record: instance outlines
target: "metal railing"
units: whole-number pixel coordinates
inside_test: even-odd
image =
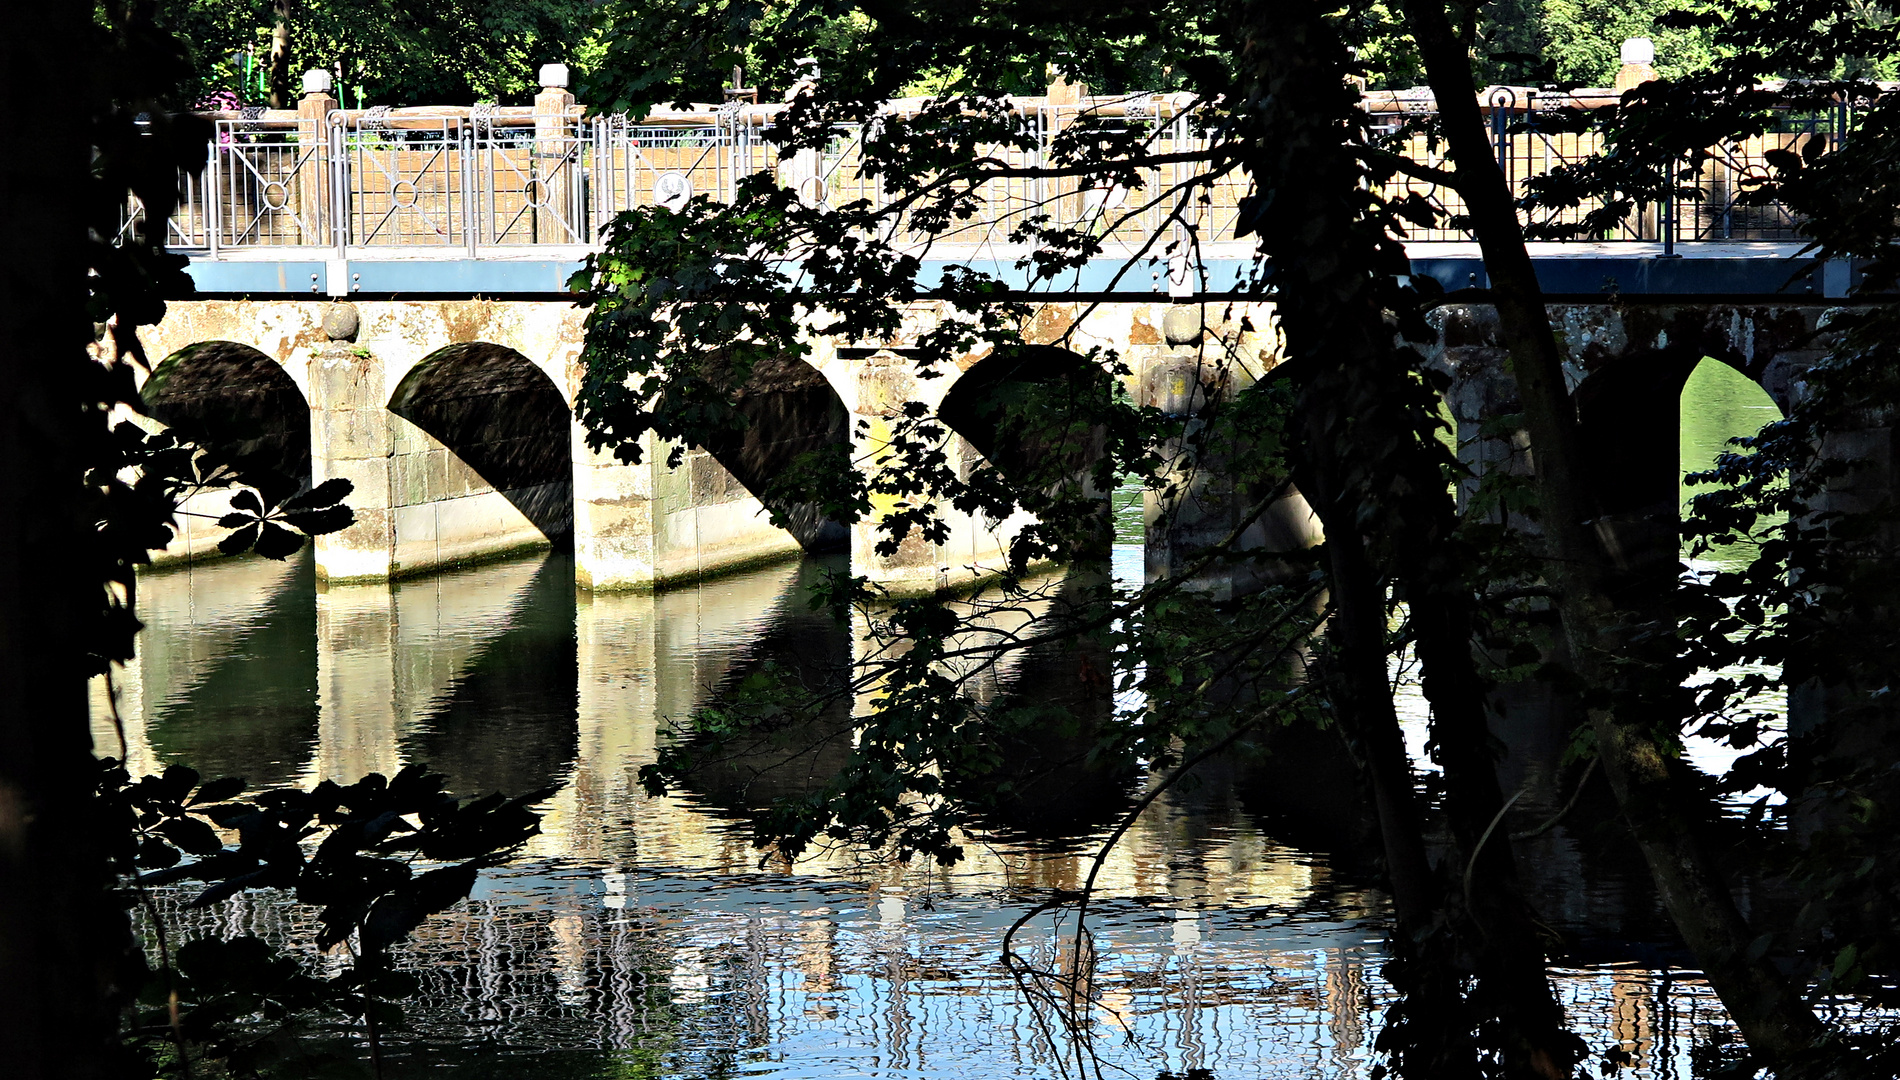
[[[1767,152],[1794,148],[1816,134],[1838,144],[1852,119],[1843,108],[1823,114],[1777,114],[1767,134],[1706,149],[1706,159],[1681,161],[1678,184],[1694,194],[1635,204],[1612,232],[1576,237],[1588,241],[1690,242],[1699,241],[1790,241],[1798,239],[1798,218],[1778,200],[1757,204],[1743,198],[1751,181],[1768,179]],[[1598,110],[1615,102],[1609,91],[1541,92],[1524,88],[1496,87],[1485,91],[1484,102],[1494,153],[1516,199],[1530,194],[1530,179],[1591,158],[1606,149],[1599,133],[1563,130],[1572,125],[1549,122],[1558,112]],[[1448,168],[1442,141],[1432,132],[1433,107],[1430,98],[1402,93],[1382,96],[1374,125],[1402,143],[1395,147],[1422,164]],[[1425,180],[1399,177],[1385,188],[1389,198],[1418,193],[1444,215],[1438,228],[1412,230],[1411,240],[1462,241],[1474,238],[1459,222],[1467,210],[1457,194]],[[1523,215],[1526,225],[1579,225],[1594,204],[1557,211],[1537,211]]]
[[[784,158],[764,137],[777,106],[736,106],[640,119],[494,108],[333,111],[321,120],[289,113],[219,116],[205,167],[180,173],[180,200],[167,226],[167,244],[212,258],[282,249],[341,258],[351,251],[408,249],[419,257],[473,257],[542,247],[594,245],[616,213],[642,205],[680,206],[696,194],[729,201],[743,176],[769,170],[811,204],[891,206],[887,192],[862,169],[862,129],[843,126],[826,148]],[[969,245],[1007,243],[1018,228],[1037,215],[1118,242],[1141,246],[1160,234],[1215,240],[1231,237],[1246,179],[1238,172],[1213,177],[1204,162],[1174,161],[1139,170],[1137,183],[1095,186],[1071,177],[1016,175],[990,180],[973,196],[971,212],[933,229],[899,213],[888,224],[894,240]],[[1766,177],[1766,153],[1819,135],[1838,141],[1851,118],[1840,112],[1787,117],[1768,135],[1712,149],[1687,181],[1698,197],[1636,208],[1615,232],[1592,240],[1794,240],[1798,223],[1785,206],[1744,201],[1749,180]],[[992,161],[1030,173],[1052,161],[1052,139],[1084,118],[1113,130],[1138,132],[1157,157],[1206,150],[1210,136],[1179,95],[1133,95],[1063,106],[1032,98],[1017,103],[1030,145],[985,147]],[[1549,94],[1495,87],[1484,96],[1497,158],[1519,197],[1530,178],[1600,151],[1594,133],[1557,133],[1539,114],[1608,104],[1607,91]],[[1431,132],[1432,101],[1419,91],[1368,95],[1375,127],[1415,161],[1442,164],[1442,142]],[[1445,215],[1437,227],[1414,229],[1410,240],[1467,240],[1459,197],[1424,180],[1396,176],[1385,188],[1389,198],[1417,193]],[[143,216],[136,202],[127,208],[126,229]],[[1554,216],[1574,223],[1584,209]]]

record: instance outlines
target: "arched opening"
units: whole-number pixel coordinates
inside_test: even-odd
[[[1631,588],[1654,589],[1656,598],[1670,593],[1678,566],[1680,520],[1696,490],[1683,485],[1686,474],[1708,470],[1731,438],[1752,434],[1782,413],[1777,403],[1756,378],[1727,358],[1699,356],[1686,350],[1628,355],[1589,375],[1575,393],[1587,451],[1584,464],[1601,511],[1616,565]]]
[[[1634,353],[1590,373],[1574,393],[1585,451],[1581,464],[1599,510],[1597,529],[1615,568],[1615,583],[1630,603],[1648,608],[1672,594],[1678,565],[1679,507],[1679,397],[1682,386],[1701,357],[1685,351]]]
[[[965,372],[943,400],[937,415],[1018,490],[1028,492],[1023,506],[1067,536],[1076,557],[1106,558],[1114,533],[1109,490],[1098,490],[1090,473],[1106,449],[1106,412],[1113,398],[1113,381],[1101,368],[1073,352],[1052,346],[1027,345],[994,351]]]
[[[1711,469],[1721,454],[1735,451],[1729,444],[1730,439],[1754,435],[1766,424],[1784,415],[1776,401],[1757,380],[1723,360],[1704,358],[1689,374],[1680,389],[1678,403],[1679,479]],[[1738,545],[1708,553],[1719,562],[1749,559],[1753,553],[1752,547]],[[1679,482],[1679,500],[1684,516],[1689,512],[1689,501],[1697,494],[1711,490],[1706,486],[1693,487],[1684,482]]]
[[[447,346],[427,356],[406,375],[388,401],[390,411],[425,432],[456,460],[438,466],[426,457],[437,452],[436,447],[407,447],[398,439],[398,456],[419,458],[403,475],[414,477],[407,502],[441,501],[468,492],[471,485],[457,482],[455,464],[459,464],[515,507],[541,534],[558,546],[571,540],[573,529],[573,481],[569,410],[560,391],[548,377],[518,352],[493,344],[476,342]]]
[[[160,362],[140,392],[149,414],[186,438],[222,457],[270,501],[281,500],[309,486],[311,478],[310,408],[301,391],[282,367],[257,349],[230,341],[208,341],[186,347]]]
[[[820,504],[798,500],[788,493],[806,485],[801,480],[829,470],[849,469],[849,412],[824,376],[798,357],[780,354],[756,362],[748,380],[731,398],[732,408],[744,418],[743,430],[727,430],[704,443],[704,450],[751,494],[761,501],[810,554],[835,553],[848,549],[849,527],[826,516]],[[695,472],[694,483],[696,497],[708,487]]]
[[[188,764],[206,777],[243,776],[256,790],[296,783],[318,743],[320,726],[316,583],[313,560],[308,548],[284,562],[257,559],[223,560],[186,572],[142,576],[139,583],[140,640],[138,661],[142,686],[167,689],[144,700],[145,735],[160,762]]]

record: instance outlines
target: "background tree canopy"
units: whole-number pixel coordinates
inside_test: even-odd
[[[281,16],[289,25],[287,73],[293,77],[309,67],[342,68],[336,92],[346,106],[490,102],[518,104],[533,96],[538,65],[564,61],[586,71],[602,65],[625,71],[616,42],[641,39],[656,25],[667,25],[687,8],[674,5],[662,12],[629,0],[423,0],[413,3],[371,0],[160,0],[155,17],[190,49],[191,70],[184,84],[193,96],[223,89],[252,104],[270,96],[272,33]],[[1679,18],[1709,9],[1704,0],[1497,0],[1477,10],[1473,57],[1480,84],[1608,86],[1618,71],[1620,42],[1639,35],[1655,39],[1658,71],[1672,77],[1711,60],[1712,30]],[[832,71],[864,64],[863,42],[881,36],[867,10],[844,4],[813,14],[804,4],[749,4],[744,29],[719,49],[705,48],[681,74],[680,93],[697,101],[717,101],[737,65],[748,83],[775,95],[797,81],[799,59],[810,55]],[[1083,79],[1100,92],[1178,90],[1189,76],[1147,45],[1141,19],[1121,26],[1116,37],[1058,42],[1059,51],[1076,56]],[[1379,1],[1349,6],[1346,17],[1360,24],[1360,59],[1372,88],[1405,88],[1424,82],[1416,51],[1407,36],[1395,33],[1397,4]],[[998,12],[989,51],[1022,60],[1007,77],[985,62],[991,92],[1030,93],[1044,86],[1045,73],[1032,60],[1025,37]],[[912,72],[896,89],[901,96],[970,89],[972,66],[948,55]]]
[[[308,68],[342,69],[335,93],[346,106],[490,102],[522,104],[539,88],[534,79],[541,63],[574,61],[598,21],[602,0],[269,0],[160,0],[156,20],[171,31],[190,49],[194,94],[229,89],[247,103],[262,103],[269,97],[272,35],[280,10],[288,16],[290,52],[287,71],[294,77]]]

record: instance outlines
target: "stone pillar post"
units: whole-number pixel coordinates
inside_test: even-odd
[[[1659,75],[1654,66],[1654,44],[1650,38],[1630,38],[1622,43],[1620,53],[1621,67],[1614,81],[1614,88],[1619,94],[1643,83],[1658,79]]]
[[[789,158],[781,159],[777,167],[780,185],[792,189],[807,205],[817,205],[825,201],[826,193],[822,156],[817,149],[804,149],[797,152]],[[814,60],[802,57],[798,62],[801,78],[783,95],[786,102],[791,103],[801,94],[811,94],[819,73]]]
[[[1065,127],[1074,120],[1078,112],[1087,105],[1090,89],[1086,84],[1067,81],[1052,65],[1048,72],[1049,84],[1046,98],[1047,108],[1044,117],[1045,130],[1043,134],[1044,148]],[[1079,221],[1086,209],[1075,177],[1050,179],[1051,193],[1056,197],[1055,206],[1065,222]]]
[[[1659,75],[1654,66],[1654,45],[1650,38],[1631,38],[1622,42],[1620,53],[1621,65],[1613,83],[1613,88],[1619,95],[1646,82],[1658,79]],[[1662,208],[1652,203],[1646,203],[1639,208],[1636,215],[1640,237],[1660,237],[1666,220]]]
[[[899,510],[900,497],[881,493],[872,497],[873,511],[852,526],[851,565],[854,573],[903,593],[927,592],[950,584],[942,547],[913,530],[890,556],[879,553],[876,546],[886,535],[877,527]],[[917,380],[906,358],[887,350],[864,358],[856,371],[851,429],[853,459],[871,462],[872,470],[892,438],[903,404],[917,398]]]
[[[590,241],[584,215],[577,204],[581,188],[578,178],[578,134],[570,114],[576,99],[568,89],[569,73],[566,64],[547,64],[540,68],[539,77],[542,89],[535,99],[535,148],[530,170],[530,198],[535,204],[535,241],[543,243],[586,243]]]
[[[336,302],[325,315],[324,330],[330,341],[320,347],[310,366],[310,388],[313,484],[339,477],[350,480],[354,488],[346,500],[355,513],[355,523],[343,530],[315,538],[316,570],[320,581],[387,581],[392,569],[395,546],[391,460],[394,440],[387,400],[384,365],[374,353],[355,344],[359,320],[355,306]]]
[[[806,204],[815,206],[825,202],[826,186],[820,152],[812,149],[804,149],[781,161],[778,167],[779,181],[783,187],[793,190]]]
[[[599,453],[587,447],[585,427],[576,419],[571,429],[574,470],[573,514],[576,583],[583,588],[604,591],[653,588],[658,574],[659,553],[656,549],[656,526],[659,515],[655,493],[656,453],[666,453],[649,435],[643,441],[643,459],[638,465],[623,464],[610,453]]]
[[[578,586],[594,591],[651,590],[748,565],[796,555],[800,547],[794,536],[768,523],[764,511],[710,455],[703,451],[688,452],[677,469],[667,465],[674,445],[648,435],[643,441],[641,462],[624,464],[609,454],[596,453],[586,446],[584,426],[573,424],[575,574]]]
[[[298,118],[296,168],[291,190],[296,221],[295,231],[305,245],[330,245],[336,241],[336,216],[342,209],[336,206],[331,182],[333,162],[330,151],[328,117],[340,105],[331,92],[331,74],[323,69],[311,69],[303,77],[303,95],[296,104]]]

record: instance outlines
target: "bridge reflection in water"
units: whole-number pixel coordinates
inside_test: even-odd
[[[141,655],[119,680],[131,764],[148,772],[176,760],[262,784],[304,784],[427,761],[464,793],[559,784],[534,847],[514,867],[484,877],[471,901],[426,925],[402,954],[426,987],[395,1070],[454,1076],[1053,1076],[1077,1067],[1052,1007],[1026,997],[998,961],[1003,929],[1046,890],[1077,888],[1087,871],[1088,843],[1126,803],[1126,778],[1105,774],[1083,808],[1044,828],[1013,817],[1007,839],[971,843],[960,866],[892,865],[840,850],[764,870],[735,812],[806,784],[826,766],[761,749],[693,790],[655,799],[642,793],[636,772],[653,757],[667,725],[767,658],[817,679],[849,662],[851,631],[805,609],[810,561],[739,574],[664,593],[580,595],[563,556],[531,557],[394,585],[317,588],[308,556],[287,564],[235,559],[145,576]],[[1384,903],[1327,854],[1283,845],[1253,811],[1296,794],[1259,790],[1268,773],[1234,762],[1187,795],[1159,799],[1106,862],[1084,979],[1096,1054],[1140,1077],[1206,1068],[1218,1077],[1365,1077],[1388,989],[1379,977]],[[1688,1075],[1687,1048],[1727,1022],[1700,982],[1621,962],[1566,973],[1561,983],[1576,1023],[1598,1049],[1618,1041],[1636,1056],[1641,1076]],[[312,913],[269,893],[188,911],[183,893],[160,898],[181,936],[252,934],[308,942]],[[1028,931],[1030,958],[1062,970],[1070,928],[1043,918]],[[1624,896],[1596,892],[1564,915],[1594,924],[1623,923]],[[1051,680],[1052,670],[1005,672],[992,692],[1019,695]],[[98,745],[116,745],[100,689]],[[789,760],[795,767],[748,781],[754,765]],[[1116,551],[1138,574],[1139,548]]]

